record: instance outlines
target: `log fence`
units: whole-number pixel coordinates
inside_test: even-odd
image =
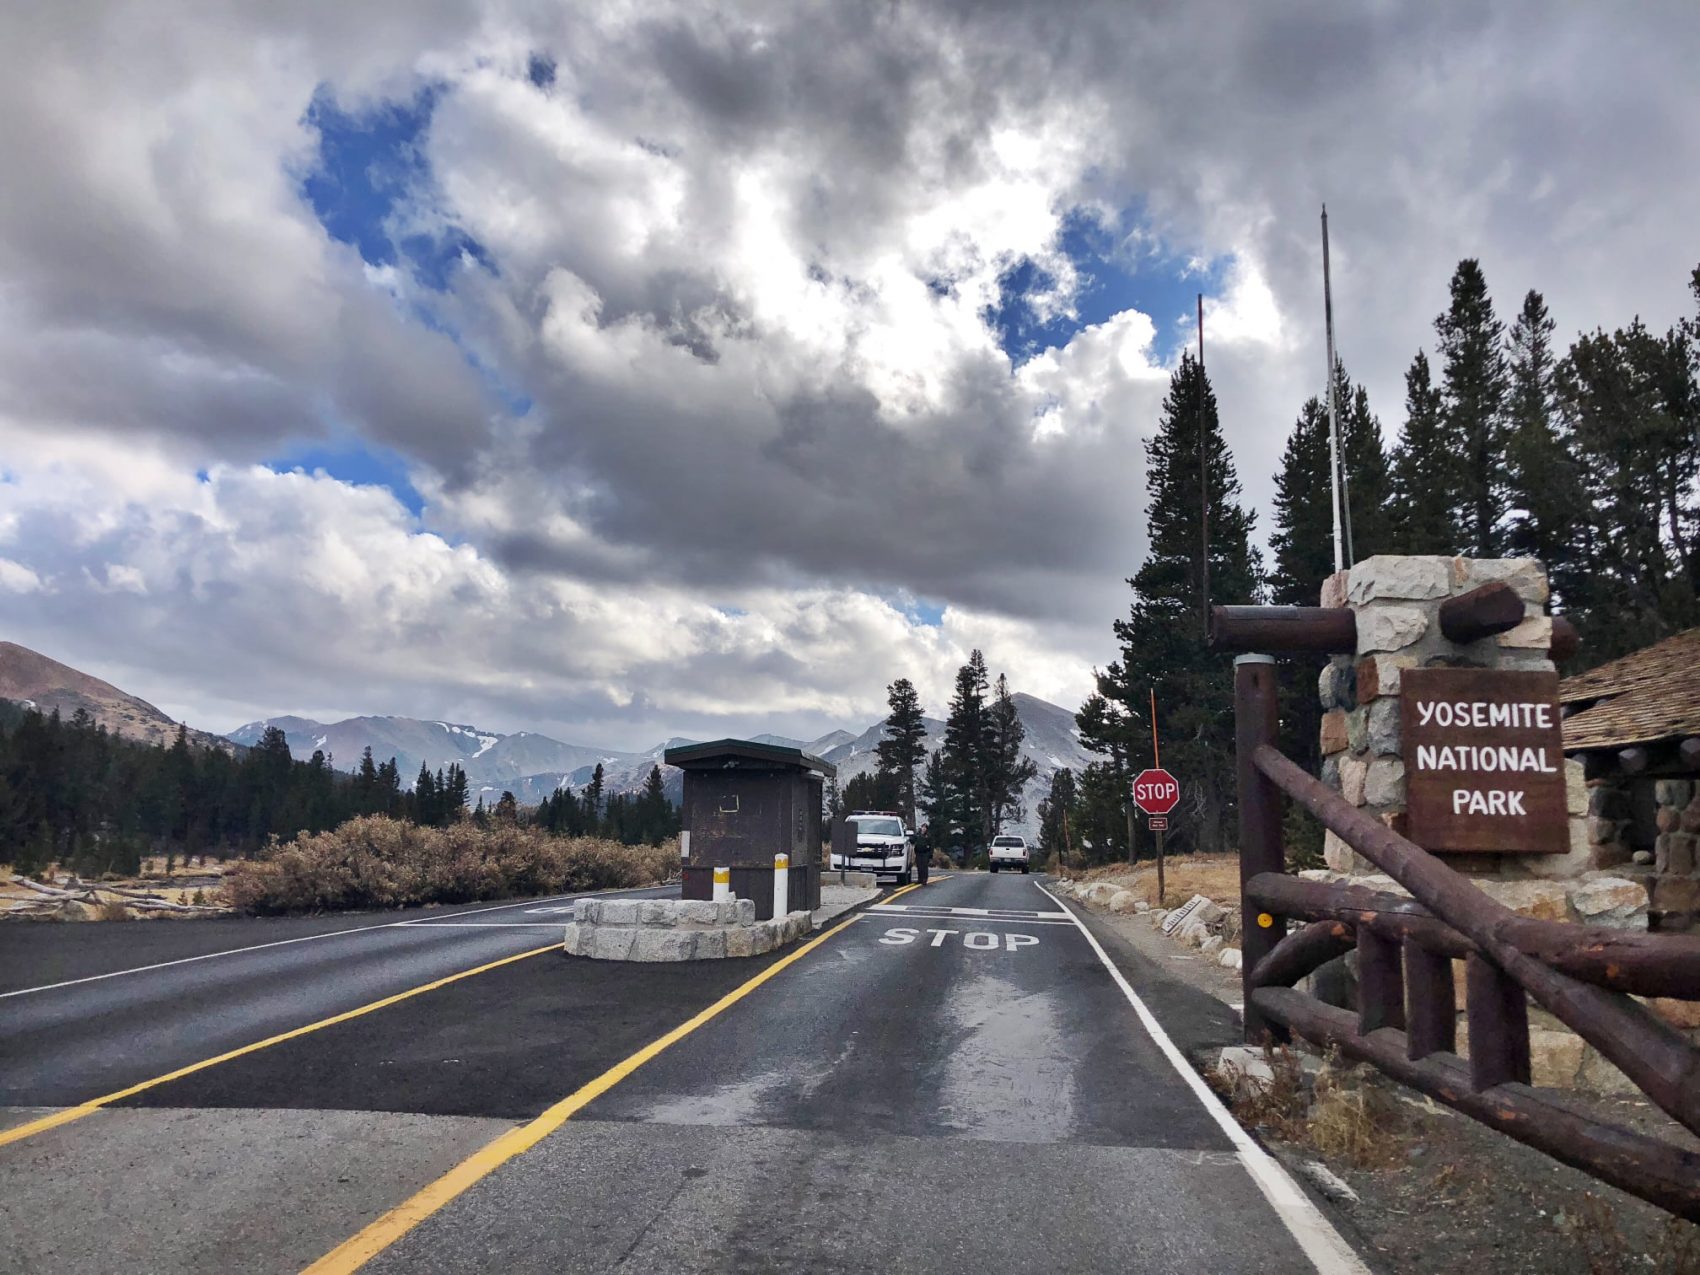
[[[1282,1043],[1294,1033],[1365,1063],[1491,1127],[1684,1218],[1700,1223],[1700,1155],[1669,1140],[1610,1123],[1563,1094],[1532,1086],[1528,1006],[1531,999],[1583,1038],[1687,1131],[1700,1136],[1700,1049],[1635,997],[1700,1000],[1700,937],[1629,932],[1536,920],[1513,913],[1430,853],[1347,801],[1279,752],[1275,664],[1268,654],[1241,654],[1235,665],[1236,736],[1242,882],[1245,1036],[1251,1044]],[[1341,608],[1216,607],[1210,637],[1216,649],[1348,654],[1356,647],[1351,611]],[[1281,808],[1293,800],[1409,893],[1409,898],[1356,886],[1302,880],[1286,873]],[[1496,583],[1451,600],[1442,609],[1442,621],[1453,640],[1472,640],[1506,630],[1522,620],[1522,605],[1508,606],[1509,589]],[[1307,975],[1355,948],[1358,958],[1356,1011],[1325,1004],[1297,986]],[[1468,1058],[1458,1056],[1455,961],[1464,961]],[[1575,642],[1570,626],[1554,621],[1554,647]]]

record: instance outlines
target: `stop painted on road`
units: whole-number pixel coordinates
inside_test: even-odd
[[[1018,933],[997,933],[981,931],[961,931],[953,929],[920,929],[905,927],[887,928],[878,941],[883,945],[899,946],[913,944],[924,934],[932,936],[926,945],[933,948],[943,947],[952,936],[960,936],[962,944],[970,950],[981,951],[1005,950],[1013,952],[1021,948],[1038,945],[1038,936]]]

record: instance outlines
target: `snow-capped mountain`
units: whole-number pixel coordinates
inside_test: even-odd
[[[505,789],[523,804],[535,804],[563,786],[578,791],[590,782],[597,763],[603,766],[606,793],[637,792],[668,749],[700,741],[675,737],[642,752],[632,753],[564,743],[529,731],[505,735],[463,724],[396,717],[358,717],[327,724],[291,715],[246,724],[228,736],[235,742],[252,746],[270,725],[284,730],[293,755],[303,760],[322,749],[339,770],[354,770],[367,746],[380,763],[394,756],[404,785],[411,785],[422,763],[433,770],[458,762],[467,773],[472,799],[493,803]],[[1092,758],[1080,745],[1071,711],[1019,692],[1013,696],[1026,731],[1023,752],[1039,769],[1024,793],[1024,816],[1009,829],[1031,835],[1037,828],[1036,806],[1048,789],[1051,773],[1059,767],[1083,768]],[[840,729],[808,742],[775,735],[755,735],[754,741],[798,749],[836,765],[839,786],[877,766],[877,745],[886,728],[883,720],[856,734]],[[663,765],[663,784],[676,803],[682,790],[682,772]],[[945,722],[926,717],[928,751],[941,746]]]

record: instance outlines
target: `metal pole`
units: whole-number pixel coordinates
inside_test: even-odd
[[[1157,871],[1157,896],[1156,907],[1160,908],[1164,906],[1165,886],[1165,847],[1166,831],[1160,828],[1155,834]]]
[[[1275,662],[1270,655],[1248,654],[1235,658],[1235,719],[1242,906],[1242,981],[1245,1041],[1255,1045],[1286,1038],[1285,1029],[1264,1020],[1253,1004],[1252,971],[1286,934],[1286,919],[1263,912],[1251,901],[1245,884],[1259,873],[1284,871],[1279,790],[1256,767],[1252,757],[1260,744],[1276,744],[1278,733],[1278,707]]]
[[[1131,868],[1137,860],[1136,836],[1137,824],[1134,804],[1130,795],[1126,803],[1126,812],[1128,847],[1128,862]]]
[[[1204,415],[1204,360],[1202,292],[1197,297],[1197,317],[1198,357],[1196,407],[1198,422],[1200,457],[1199,463],[1201,490],[1201,612],[1206,633],[1209,626],[1209,589],[1210,556],[1207,465],[1208,461],[1208,439]]]
[[[1335,356],[1331,300],[1330,268],[1326,205],[1322,209],[1322,226],[1327,372],[1327,400],[1330,430],[1331,494],[1334,564],[1336,573],[1343,569],[1340,482],[1340,460],[1335,382]]]

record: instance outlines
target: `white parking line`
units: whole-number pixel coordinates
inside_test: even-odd
[[[197,955],[39,986],[0,993],[0,999],[32,994],[185,964],[322,939],[396,928],[449,928],[445,924],[446,919],[422,918],[413,921],[390,922],[326,932]],[[559,899],[587,897],[604,893],[640,893],[664,887],[649,887],[630,890],[591,892],[574,895],[551,896],[546,899],[531,899],[448,914],[457,917],[511,909]]]
[[[1034,886],[1064,909],[1098,957],[1136,1013],[1147,1032],[1233,1144],[1241,1162],[1317,1271],[1325,1275],[1371,1275],[1361,1259],[1279,1163],[1252,1139],[1193,1068],[1079,917],[1036,881]]]

